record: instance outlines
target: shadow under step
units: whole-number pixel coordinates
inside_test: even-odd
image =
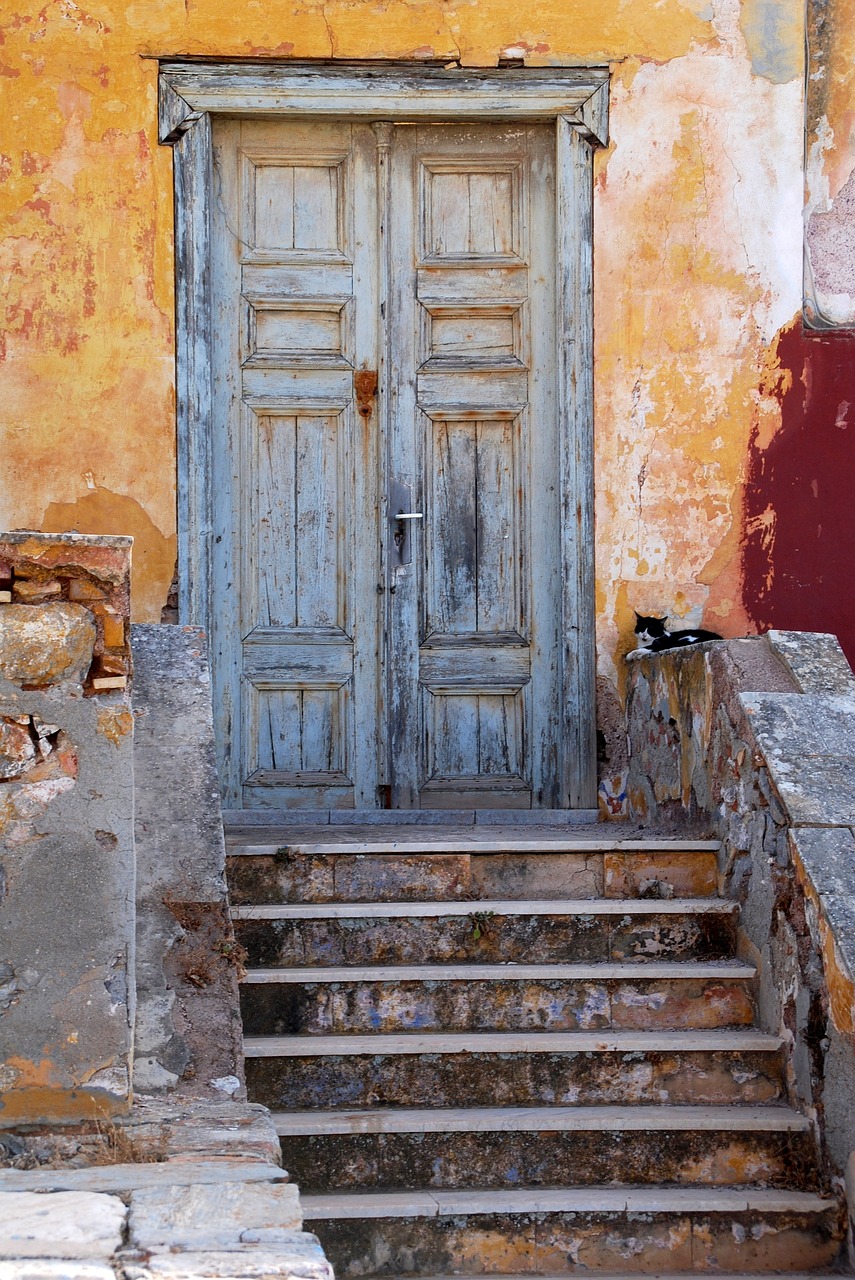
[[[663,1184],[704,1186],[749,1184],[807,1191],[817,1185],[816,1145],[810,1121],[800,1114],[784,1107],[594,1107],[431,1109],[278,1113],[273,1118],[281,1140],[283,1164],[303,1192],[414,1187],[449,1188]]]
[[[806,1192],[726,1188],[674,1189],[656,1187],[627,1190],[598,1186],[566,1189],[470,1190],[308,1195],[302,1198],[306,1226],[317,1234],[338,1276],[516,1273],[658,1273],[753,1270],[761,1273],[827,1267],[835,1262],[843,1237],[841,1203]]]
[[[407,1031],[474,1031],[635,1029],[709,1029],[752,1025],[754,1006],[746,985],[756,977],[756,968],[734,961],[714,963],[533,964],[282,968],[249,970],[242,981],[240,994],[245,1034],[311,1035]]]
[[[232,913],[237,938],[247,950],[251,967],[334,965],[594,962],[648,960],[715,960],[732,956],[736,946],[739,908],[736,903],[715,898],[677,898],[665,901],[628,899],[489,899],[465,902],[276,904],[233,906]]]
[[[555,1032],[516,1032],[268,1037],[248,1037],[244,1043],[248,1095],[273,1110],[368,1106],[437,1107],[477,1106],[487,1099],[497,1105],[707,1104],[774,1103],[784,1096],[781,1038],[752,1031],[669,1032],[608,1031]]]

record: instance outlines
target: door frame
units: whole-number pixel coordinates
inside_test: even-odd
[[[209,337],[215,321],[211,281],[211,228],[213,177],[211,114],[371,120],[550,123],[555,128],[556,156],[555,206],[558,334],[556,357],[562,529],[561,681],[559,788],[568,808],[592,808],[596,806],[593,419],[593,150],[608,144],[608,67],[599,66],[491,69],[451,68],[429,64],[205,63],[161,59],[159,69],[159,142],[173,148],[176,276],[177,485],[180,621],[210,630],[212,602],[212,363]]]

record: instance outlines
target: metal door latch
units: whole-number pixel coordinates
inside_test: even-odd
[[[411,531],[413,522],[424,520],[423,513],[405,509],[412,504],[412,490],[410,485],[400,482],[391,482],[389,497],[389,519],[391,527],[391,538],[390,559],[393,568],[400,568],[412,562],[412,538]]]

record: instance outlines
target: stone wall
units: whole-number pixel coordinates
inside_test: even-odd
[[[630,812],[639,819],[708,833],[722,838],[721,883],[723,892],[741,903],[742,951],[757,964],[759,1013],[766,1030],[783,1035],[789,1050],[792,1101],[815,1118],[823,1137],[830,1176],[843,1176],[855,1149],[855,836],[855,679],[833,635],[772,631],[766,636],[718,643],[627,661],[628,775],[626,789]]]
[[[23,533],[0,535],[0,1125],[121,1113],[129,1107],[134,993],[133,719],[130,703],[131,668],[128,633],[131,538]]]

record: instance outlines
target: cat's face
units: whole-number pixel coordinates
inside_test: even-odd
[[[636,613],[636,624],[634,630],[640,641],[646,643],[663,636],[666,630],[667,615],[662,618],[644,616]]]

